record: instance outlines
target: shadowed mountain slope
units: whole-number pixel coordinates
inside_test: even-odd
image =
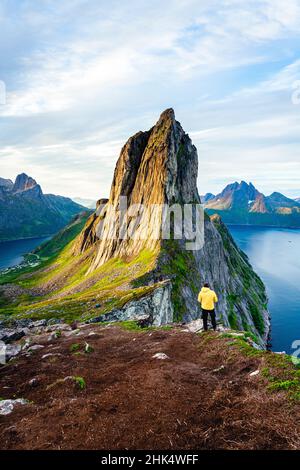
[[[23,173],[18,175],[14,184],[11,181],[0,178],[0,240],[15,240],[24,238],[39,237],[55,233],[68,223],[77,214],[86,209],[82,206],[77,204],[68,198],[54,195],[45,195],[40,186],[34,179]]]

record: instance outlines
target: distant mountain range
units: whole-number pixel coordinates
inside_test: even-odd
[[[229,224],[246,225],[274,226],[281,227],[300,228],[300,199],[291,199],[278,192],[274,192],[270,196],[266,196],[257,190],[253,184],[243,181],[240,183],[236,182],[227,186],[220,194],[216,195],[209,193],[202,197],[202,202],[204,203],[206,211],[211,215],[215,213],[219,214],[225,223]]]
[[[85,210],[85,207],[74,202],[70,199],[65,197],[48,194],[44,194],[39,184],[32,178],[23,173],[18,175],[14,183],[11,180],[0,178],[0,241],[44,236],[55,233],[63,227],[77,214]]]

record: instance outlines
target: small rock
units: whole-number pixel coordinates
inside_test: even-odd
[[[49,319],[47,323],[50,325],[52,325],[62,323],[62,320],[60,319],[51,318],[53,319]]]
[[[29,326],[29,328],[38,328],[43,327],[47,325],[47,321],[45,320],[40,320],[32,322]]]
[[[31,341],[30,339],[26,339],[24,345],[23,343],[21,350],[22,348],[22,351],[26,349],[30,346],[31,342]]]
[[[31,347],[27,350],[30,352],[39,350],[44,348],[44,346],[42,345],[36,344],[38,345],[34,345],[30,346]]]
[[[220,325],[217,326],[217,331],[220,332],[225,332],[230,331],[229,329],[220,324]]]
[[[65,331],[69,331],[71,330],[71,326],[67,324],[62,324],[62,323],[60,324],[55,324],[47,327],[46,331],[48,332]]]
[[[194,332],[195,333],[203,330],[203,322],[201,319],[197,319],[197,320],[192,321],[189,323],[185,325],[185,327],[184,331]]]
[[[247,342],[255,349],[259,350],[263,350],[263,347],[254,342],[251,338],[247,338]]]
[[[152,358],[162,360],[170,359],[169,356],[164,353],[157,353],[153,355]]]
[[[260,372],[261,371],[258,370],[254,371],[248,375],[251,377],[258,375]]]
[[[75,330],[66,332],[65,335],[67,337],[76,335],[83,334],[80,330],[81,329],[77,329]]]
[[[44,354],[42,357],[42,359],[48,358],[49,357],[58,356],[62,356],[62,354],[60,353],[46,353],[48,354]]]
[[[5,343],[10,343],[16,341],[17,341],[23,337],[26,333],[27,332],[22,329],[4,329],[0,331],[0,340],[4,342]]]
[[[220,367],[213,370],[212,372],[215,373],[220,372],[220,371],[225,369],[225,367],[226,366],[222,365]]]
[[[7,415],[11,413],[17,404],[24,405],[28,403],[26,400],[22,399],[17,399],[15,400],[4,400],[0,401],[0,415]]]
[[[9,344],[6,348],[6,352],[5,350],[6,356],[6,360],[8,361],[13,358],[17,356],[21,351],[21,345],[17,344],[11,345]]]
[[[96,335],[96,333],[92,331],[88,334],[88,336],[92,336]]]
[[[35,387],[38,385],[38,381],[37,378],[34,378],[30,380],[29,383],[30,386]]]

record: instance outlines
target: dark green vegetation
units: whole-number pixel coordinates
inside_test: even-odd
[[[77,376],[75,377],[73,377],[74,382],[78,387],[80,390],[84,390],[86,387],[86,383],[83,377]]]
[[[194,293],[195,297],[198,295],[200,283],[200,275],[197,269],[195,259],[192,252],[181,248],[179,241],[175,240],[164,240],[163,248],[160,254],[160,260],[158,264],[161,265],[161,273],[166,276],[172,279],[172,294],[171,294],[174,311],[174,321],[181,321],[186,311],[186,307],[182,300],[182,290],[185,285],[189,285]]]
[[[285,392],[290,399],[300,401],[300,360],[294,357],[284,354],[279,354],[268,351],[261,351],[253,348],[248,341],[249,336],[246,332],[243,336],[234,337],[235,334],[240,334],[240,332],[233,332],[231,333],[221,334],[220,337],[231,339],[227,344],[237,348],[241,351],[243,355],[260,359],[261,361],[259,373],[263,380],[267,380],[267,388],[270,393],[280,391]]]

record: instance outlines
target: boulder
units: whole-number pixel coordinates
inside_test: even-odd
[[[0,415],[7,415],[11,413],[16,405],[24,405],[28,403],[27,401],[23,399],[19,399],[11,400],[7,399],[9,400],[4,400],[0,401]]]
[[[111,322],[124,321],[128,320],[137,321],[145,321],[149,325],[159,326],[173,321],[173,309],[171,299],[171,286],[170,282],[162,282],[152,291],[140,299],[127,302],[122,308],[113,310],[90,320],[86,323]]]
[[[9,344],[6,348],[6,361],[8,361],[13,358],[17,356],[21,351],[22,349],[20,344],[12,344],[14,345]]]
[[[23,337],[24,337],[27,332],[26,330],[22,329],[9,329],[5,328],[0,330],[0,340],[6,343],[10,343],[16,341],[17,341]]]
[[[203,320],[201,319],[197,319],[193,321],[192,321],[185,325],[185,327],[184,331],[194,332],[193,333],[199,332],[203,330]]]

